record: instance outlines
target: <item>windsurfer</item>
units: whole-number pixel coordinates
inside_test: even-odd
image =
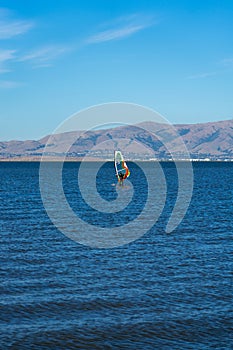
[[[118,172],[120,173],[118,174],[120,183],[123,184],[124,178],[124,174],[122,172]]]
[[[116,176],[120,185],[123,185],[124,180],[130,175],[130,173],[125,161],[124,160],[122,155],[120,151],[114,151],[114,163],[116,172]]]

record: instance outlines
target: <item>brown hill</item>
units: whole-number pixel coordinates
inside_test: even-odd
[[[0,142],[0,160],[38,160],[42,156],[46,143],[48,142],[45,155],[50,159],[58,159],[65,154],[68,159],[78,158],[82,157],[88,153],[91,159],[112,159],[113,149],[122,149],[126,158],[133,159],[149,159],[153,158],[164,159],[168,159],[170,155],[166,148],[174,151],[178,158],[183,158],[177,147],[177,134],[173,133],[172,130],[165,125],[159,125],[153,122],[148,122],[133,126],[124,126],[105,130],[101,130],[82,132],[70,132],[54,135],[50,139],[48,135],[40,140],[14,141]],[[233,120],[228,120],[224,121],[195,124],[179,124],[174,126],[183,140],[190,154],[191,158],[200,159],[208,158],[214,160],[233,159]],[[157,134],[160,137],[156,137],[145,129]],[[69,147],[70,143],[73,146]]]

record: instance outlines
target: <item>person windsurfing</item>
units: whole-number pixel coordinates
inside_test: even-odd
[[[128,176],[129,178],[130,172],[123,157],[121,152],[119,151],[114,151],[114,161],[115,165],[116,175],[118,179],[119,184],[122,185],[123,185],[123,182]]]
[[[123,185],[124,178],[124,174],[121,172],[119,172],[118,175],[120,184]]]

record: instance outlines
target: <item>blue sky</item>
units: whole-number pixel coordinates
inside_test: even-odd
[[[191,123],[229,119],[233,118],[233,0],[188,0],[184,1],[168,0],[145,1],[127,0],[91,0],[84,1],[78,0],[51,1],[1,0],[0,16],[0,140],[21,139],[37,139],[52,132],[58,124],[75,112],[95,104],[117,101],[137,103],[153,108],[173,123]]]

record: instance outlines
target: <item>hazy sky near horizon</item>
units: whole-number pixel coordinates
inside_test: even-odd
[[[21,139],[38,139],[50,133],[65,119],[79,110],[97,104],[122,101],[140,104],[154,109],[173,123],[191,123],[229,119],[233,119],[233,0],[138,0],[97,0],[78,1],[72,0],[42,0],[33,2],[28,0],[2,0],[0,7],[0,134],[0,140]]]

